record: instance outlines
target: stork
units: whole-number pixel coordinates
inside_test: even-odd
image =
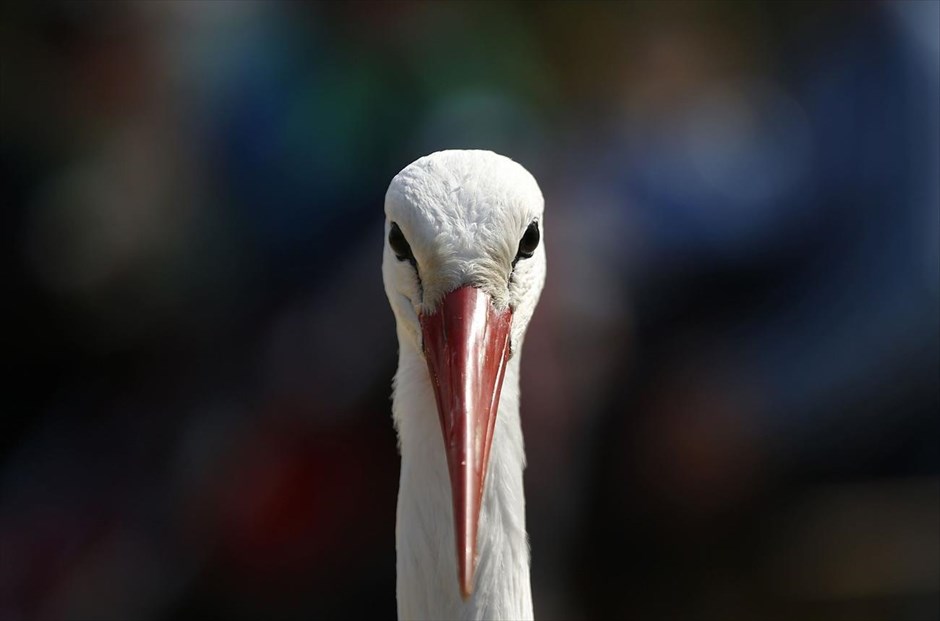
[[[517,162],[489,151],[448,150],[421,157],[394,177],[385,197],[384,287],[395,317],[399,349],[398,368],[393,381],[393,419],[398,435],[401,463],[396,529],[398,614],[400,619],[527,619],[533,618],[523,486],[524,450],[519,411],[520,355],[525,332],[544,284],[546,265],[542,236],[543,197],[535,179]]]

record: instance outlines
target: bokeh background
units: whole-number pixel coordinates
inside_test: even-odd
[[[940,612],[940,4],[931,1],[843,3],[473,3],[82,2],[4,3],[0,20],[3,366],[0,503],[0,617],[10,620],[394,618],[395,610],[394,528],[398,462],[388,400],[398,344],[380,280],[384,192],[395,173],[419,156],[443,148],[488,148],[511,156],[533,172],[545,192],[549,277],[523,356],[523,423],[529,463],[526,478],[535,610],[540,619],[937,619]]]

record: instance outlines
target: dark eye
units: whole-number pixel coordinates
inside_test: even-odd
[[[413,264],[416,262],[410,246],[399,227],[396,223],[392,223],[390,228],[388,240],[391,248],[398,259],[402,261],[407,260]]]
[[[538,246],[540,239],[540,233],[537,221],[533,221],[527,228],[519,244],[517,254],[513,264],[520,259],[524,259],[531,258]]]

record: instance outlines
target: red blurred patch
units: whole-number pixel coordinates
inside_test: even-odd
[[[394,526],[395,472],[383,463],[383,454],[394,449],[379,433],[347,426],[321,430],[283,426],[251,434],[234,450],[225,470],[224,481],[210,496],[213,500],[205,516],[208,520],[205,527],[218,537],[217,561],[225,574],[241,583],[265,587],[290,585],[292,581],[307,580],[319,573],[335,572],[370,553],[378,537],[391,536]],[[374,524],[385,513],[387,530]]]

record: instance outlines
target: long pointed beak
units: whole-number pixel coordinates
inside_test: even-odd
[[[447,294],[434,313],[420,316],[425,354],[435,395],[444,441],[451,484],[455,524],[459,584],[464,600],[472,593],[476,564],[477,530],[487,468],[502,384],[509,353],[509,334],[512,317],[511,310],[499,312],[494,309],[488,295],[479,289],[466,286]]]

